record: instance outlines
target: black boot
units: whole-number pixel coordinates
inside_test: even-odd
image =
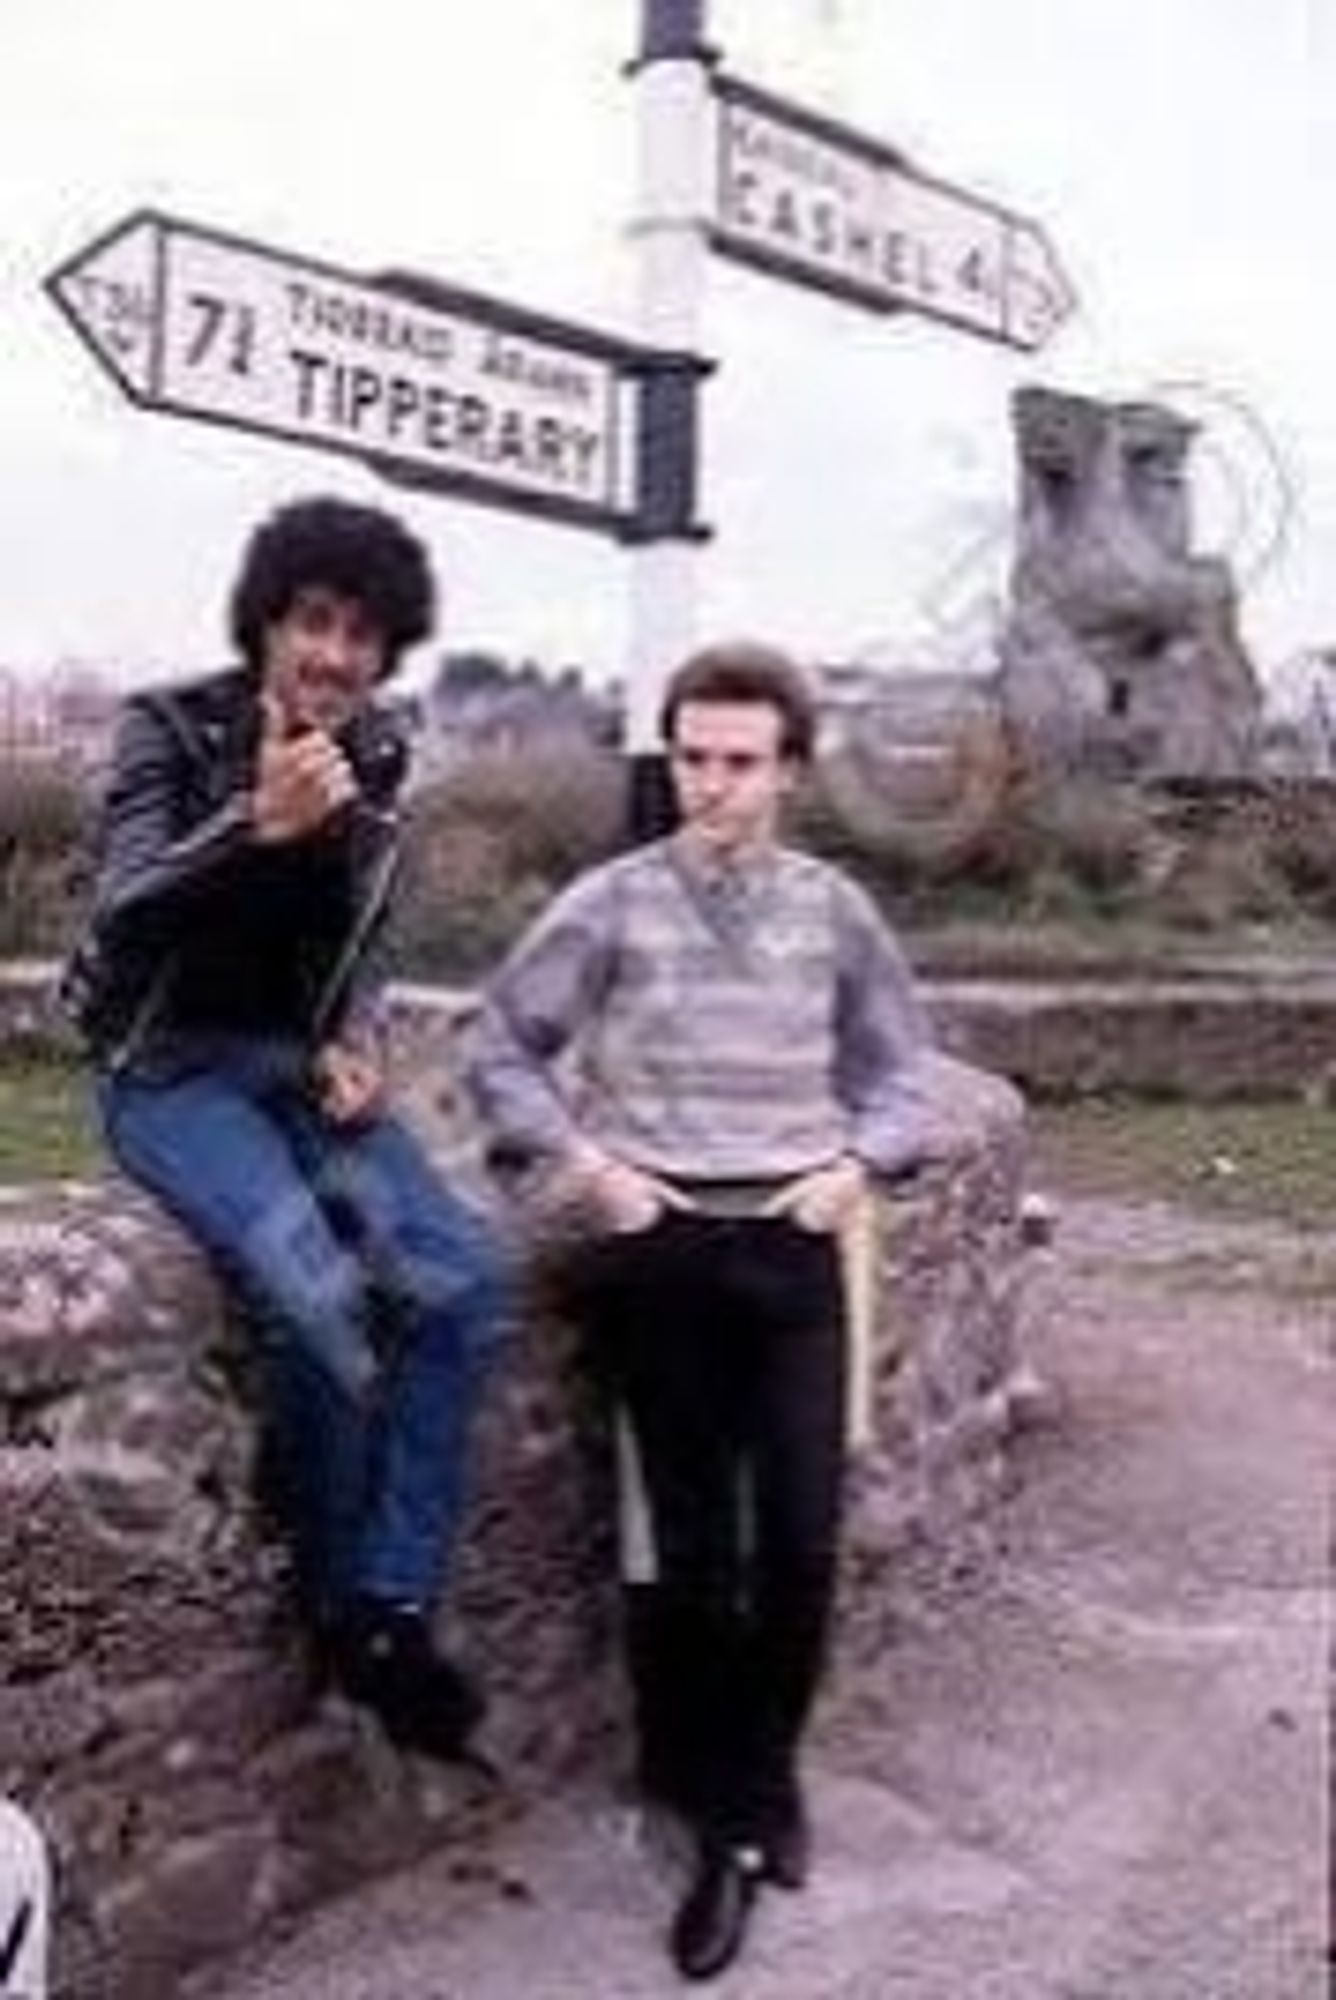
[[[732,1845],[710,1836],[700,1841],[694,1873],[674,1919],[669,1938],[670,1956],[684,1978],[696,1981],[709,1980],[728,1968],[743,1947],[756,1898],[764,1876],[764,1860],[759,1848]]]
[[[436,1650],[427,1618],[418,1611],[366,1597],[354,1599],[330,1632],[329,1654],[334,1680],[351,1701],[374,1712],[395,1747],[451,1761],[470,1761],[469,1740],[485,1714],[485,1698],[459,1667]]]

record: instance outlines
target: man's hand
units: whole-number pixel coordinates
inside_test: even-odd
[[[867,1171],[857,1159],[846,1155],[785,1185],[765,1204],[762,1214],[789,1217],[798,1227],[813,1233],[834,1233],[840,1228],[868,1185]]]
[[[689,1210],[695,1206],[690,1199],[667,1182],[596,1147],[588,1146],[579,1149],[569,1164],[577,1192],[590,1200],[600,1217],[614,1233],[637,1233],[651,1227],[668,1209]]]
[[[329,734],[317,728],[292,735],[283,707],[271,693],[261,692],[262,726],[251,805],[252,825],[256,839],[264,843],[279,843],[298,839],[315,832],[357,795],[358,787],[350,763]]]
[[[370,1117],[377,1111],[384,1097],[386,1082],[383,1066],[376,1057],[336,1042],[324,1044],[315,1057],[312,1067],[320,1110],[335,1125],[350,1125]]]

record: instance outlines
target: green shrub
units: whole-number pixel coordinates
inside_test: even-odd
[[[85,844],[89,815],[88,791],[78,774],[58,759],[0,756],[0,956],[44,956],[62,953],[72,939],[78,924],[87,890]]]
[[[1325,921],[1336,921],[1336,785],[1320,789],[1310,785],[1289,792],[1279,787],[1266,821],[1265,837],[1269,864],[1276,875],[1304,911]]]
[[[955,794],[925,813],[894,781],[894,764],[879,787],[877,755],[856,743],[843,745],[834,762],[817,769],[797,819],[798,836],[849,868],[903,921],[928,928],[960,919],[1086,925],[1144,923],[1193,933],[1256,924],[1336,923],[1336,787],[1264,783],[1168,788],[1145,787],[1097,773],[1042,778],[1009,760],[1004,736],[982,729],[961,741]]]
[[[624,778],[620,759],[612,751],[563,745],[525,752],[480,754],[414,797],[408,820],[407,863],[394,929],[394,954],[399,969],[410,976],[463,979],[485,971],[558,887],[617,847],[624,825]]]

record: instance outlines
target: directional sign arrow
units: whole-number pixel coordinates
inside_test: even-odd
[[[878,311],[911,310],[1027,350],[1040,346],[1075,306],[1074,293],[1040,225],[913,169],[898,153],[873,139],[730,76],[714,78],[716,171],[711,237],[718,250],[768,271]]]
[[[637,393],[657,368],[690,369],[695,363],[429,279],[361,276],[147,211],[128,218],[50,275],[46,289],[129,398],[144,406],[356,455],[393,477],[623,535],[635,535],[638,523]]]

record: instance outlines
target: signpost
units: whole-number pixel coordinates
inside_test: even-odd
[[[668,796],[656,726],[662,676],[693,645],[703,529],[696,517],[699,382],[710,366],[698,356],[711,250],[876,312],[911,311],[1026,351],[1039,347],[1074,308],[1073,291],[1043,230],[1033,222],[920,172],[886,144],[721,71],[705,31],[709,0],[642,0],[640,45],[632,66],[641,103],[640,194],[630,236],[636,251],[640,345],[412,273],[355,274],[147,210],[130,216],[48,278],[50,295],[127,396],[138,405],[352,455],[392,480],[595,529],[634,545],[627,732],[639,831],[661,821]]]
[[[1038,348],[1073,310],[1074,293],[1041,227],[983,198],[921,173],[884,142],[723,72],[707,31],[708,0],[642,0],[639,46],[631,68],[639,98],[641,187],[630,236],[637,253],[641,336],[653,343],[695,353],[705,321],[712,251],[877,313],[910,311],[1024,351]],[[668,523],[648,532],[635,558],[627,734],[642,834],[663,826],[668,788],[656,729],[663,675],[694,645],[702,551],[694,535]]]
[[[715,167],[711,238],[717,250],[767,271],[878,311],[911,310],[1026,350],[1039,347],[1073,308],[1074,294],[1042,229],[1037,224],[913,169],[892,148],[726,74],[713,78]]]
[[[690,512],[692,482],[673,477],[674,438],[646,417],[645,399],[675,397],[700,364],[415,275],[362,276],[148,211],[131,216],[68,261],[46,281],[51,296],[126,394],[141,406],[354,455],[394,479],[635,539],[671,491]]]

